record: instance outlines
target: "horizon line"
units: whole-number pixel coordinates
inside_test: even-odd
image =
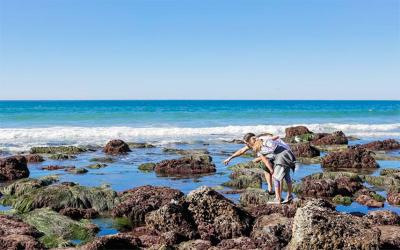
[[[400,101],[400,99],[0,99],[0,102],[7,101]]]

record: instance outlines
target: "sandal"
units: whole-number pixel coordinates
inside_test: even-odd
[[[289,203],[293,200],[293,196],[291,194],[288,198],[287,196],[287,200],[286,198],[282,203],[282,204]]]
[[[266,190],[266,192],[270,195],[275,195],[275,191]]]

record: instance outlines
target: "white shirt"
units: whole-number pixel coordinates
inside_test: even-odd
[[[286,149],[291,151],[291,149],[289,145],[288,145],[283,141],[279,138],[273,141],[271,136],[262,136],[257,139],[261,139],[263,143],[260,151],[258,154],[258,156],[272,154],[278,146],[284,147]]]

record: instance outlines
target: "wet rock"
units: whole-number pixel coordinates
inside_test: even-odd
[[[389,204],[393,205],[400,206],[400,193],[398,189],[396,188],[391,188],[393,189],[389,191],[387,195],[387,200]]]
[[[316,148],[310,145],[312,144],[309,143],[298,143],[294,144],[291,144],[290,146],[292,150],[292,151],[296,157],[305,157],[310,158],[320,156],[320,151]]]
[[[351,205],[352,201],[351,197],[347,196],[337,195],[334,198],[333,196],[332,202],[336,203],[334,204],[339,204],[348,206]]]
[[[87,151],[87,149],[85,148],[73,146],[52,146],[48,147],[32,147],[30,151],[31,154],[77,154],[82,153]]]
[[[299,192],[298,190],[298,195],[302,197],[323,197],[327,198],[329,197],[333,197],[338,194],[338,189],[337,184],[334,180],[328,179],[303,179],[303,180],[300,185]]]
[[[261,216],[273,214],[278,213],[282,215],[282,216],[289,217],[289,218],[294,217],[295,214],[297,209],[301,205],[302,201],[294,201],[289,204],[271,204],[251,205],[251,204],[244,208],[254,217],[257,218]]]
[[[141,245],[141,243],[139,239],[131,235],[123,233],[119,233],[121,234],[109,235],[105,236],[98,238],[97,238],[91,242],[83,246],[82,245],[82,250],[104,250],[108,249],[117,250],[136,249],[140,249]]]
[[[62,183],[60,184],[51,185],[33,189],[18,196],[14,195],[5,197],[6,205],[10,205],[19,212],[24,213],[39,208],[48,207],[56,211],[58,211],[64,208],[92,208],[100,212],[112,209],[115,204],[119,202],[119,198],[116,192],[107,187],[86,187],[74,184],[72,185],[66,185]]]
[[[14,216],[0,215],[0,249],[10,249],[15,250],[19,249],[34,250],[44,249],[44,246],[37,239],[44,234],[41,233],[33,227],[25,223],[20,219]]]
[[[230,170],[234,171],[244,169],[263,169],[264,164],[261,162],[256,163],[252,161],[247,161],[249,162],[240,163],[233,165],[227,168]]]
[[[47,208],[42,208],[40,209],[36,209],[28,213],[22,215],[24,221],[30,225],[34,226],[36,228],[41,232],[45,234],[43,241],[46,247],[58,247],[65,243],[65,241],[74,240],[78,239],[84,241],[92,239],[98,231],[97,225],[92,224],[88,221],[83,220],[81,221],[75,221],[65,216],[61,215],[54,211]]]
[[[69,168],[65,169],[65,171],[73,174],[84,174],[88,172],[88,170],[84,168]]]
[[[95,158],[91,158],[90,161],[93,162],[111,163],[113,163],[115,161],[114,158],[110,157],[93,157]]]
[[[313,148],[314,147],[321,151],[326,152],[338,152],[347,150],[349,148],[348,145],[317,145],[313,144]]]
[[[40,168],[43,170],[47,170],[51,171],[65,169],[73,169],[76,167],[72,166],[68,166],[52,165],[47,165],[49,166],[44,166]]]
[[[112,211],[113,217],[128,217],[132,224],[139,224],[145,222],[145,215],[150,212],[158,209],[164,205],[169,203],[173,200],[178,201],[182,200],[184,195],[180,190],[173,189],[166,187],[157,187],[148,185],[135,188],[124,192],[120,195],[122,200]]]
[[[127,142],[127,143],[129,147],[129,148],[133,148],[137,149],[142,148],[154,148],[155,146],[149,143],[145,143],[131,142]]]
[[[400,169],[383,169],[380,171],[380,175],[383,176],[389,176],[400,180]]]
[[[285,129],[285,137],[288,138],[292,137],[306,134],[310,134],[312,133],[307,127],[303,126],[295,126],[293,127],[289,127]]]
[[[189,204],[188,208],[192,215],[202,240],[209,240],[213,242],[218,242],[224,239],[234,238],[248,235],[251,229],[253,218],[249,213],[236,206],[235,204],[211,188],[205,187],[201,187],[188,194],[186,200]]]
[[[341,195],[347,196],[351,196],[353,195],[359,190],[363,188],[363,186],[360,178],[356,177],[357,178],[353,178],[344,176],[336,179],[335,180],[335,181],[337,185],[337,193]]]
[[[322,137],[323,138],[315,138],[312,142],[313,145],[324,145],[343,144],[348,144],[348,140],[344,133],[341,131],[337,131],[333,133]]]
[[[229,249],[242,250],[255,249],[257,248],[256,244],[253,239],[252,239],[248,237],[238,237],[240,238],[226,239],[221,241],[215,248],[216,249],[228,250]]]
[[[385,225],[395,225],[400,226],[400,216],[398,215],[394,212],[386,210],[376,210],[374,211],[370,211],[366,216],[366,218],[370,220],[372,224]]]
[[[272,214],[268,215],[265,215],[257,218],[254,224],[253,229],[251,233],[251,237],[256,243],[257,247],[265,249],[280,249],[287,245],[291,238],[292,232],[292,219],[290,218],[284,217],[280,214]]]
[[[209,151],[205,149],[192,149],[186,150],[182,149],[170,148],[164,148],[161,150],[165,153],[168,153],[184,155],[190,155],[188,156],[195,155],[208,155],[209,153]]]
[[[360,195],[356,198],[356,202],[357,202],[363,205],[370,207],[383,207],[385,203],[377,201],[371,197],[367,195]]]
[[[212,246],[211,242],[207,240],[190,240],[192,241],[182,242],[182,243],[178,245],[177,249],[180,250],[207,250],[211,248]]]
[[[391,176],[386,175],[384,176],[377,176],[367,175],[363,175],[362,178],[363,180],[371,185],[388,189],[391,189],[391,187],[400,187],[400,179],[395,178]]]
[[[318,157],[311,157],[313,158],[305,157],[296,157],[296,160],[304,165],[319,164],[321,163],[321,157],[317,156]]]
[[[311,200],[306,203],[304,207],[298,209],[293,221],[292,237],[287,249],[379,249],[379,238],[380,234],[378,230],[371,228],[370,224],[354,216],[337,212],[329,208],[324,207],[319,204],[321,200]]]
[[[182,176],[200,174],[212,173],[216,171],[215,164],[212,163],[212,158],[208,155],[194,155],[190,156],[186,156],[178,159],[169,160],[165,160],[158,163],[154,168],[155,172],[159,175],[166,176]]]
[[[77,208],[64,208],[59,211],[60,214],[65,216],[69,217],[74,220],[86,219],[90,219],[98,217],[99,213],[94,209],[90,208],[89,209]]]
[[[41,155],[35,154],[27,154],[29,155],[24,155],[24,156],[26,159],[27,163],[39,163],[45,161],[43,157]]]
[[[387,140],[379,141],[375,141],[365,144],[361,145],[361,147],[371,150],[378,151],[387,151],[400,149],[400,142],[397,141],[393,139],[389,139]]]
[[[322,167],[327,168],[375,168],[379,167],[377,163],[374,158],[370,154],[370,152],[362,148],[355,147],[357,148],[350,148],[344,151],[336,152],[331,152],[326,156],[322,158]]]
[[[12,157],[1,158],[0,161],[0,181],[3,180],[14,180],[28,177],[30,173],[27,164],[25,157],[10,156]]]
[[[262,178],[264,175],[263,170],[259,169],[238,169],[233,172],[230,176],[231,180],[222,184],[224,186],[240,189],[249,188],[261,188],[262,186]]]
[[[179,242],[194,239],[198,236],[197,230],[192,217],[190,213],[187,209],[186,205],[175,204],[174,202],[166,204],[159,209],[148,214],[145,219],[147,227],[151,230],[155,230],[158,234],[170,232],[174,232],[177,237]]]
[[[400,227],[398,226],[389,226],[385,225],[383,226],[378,226],[374,227],[376,228],[381,232],[380,241],[380,249],[400,249]]]
[[[266,204],[269,202],[274,200],[275,196],[276,195],[269,195],[265,190],[259,189],[247,189],[241,194],[240,199],[240,204],[243,206],[254,206]]]
[[[107,167],[109,165],[102,163],[94,163],[96,164],[91,164],[85,167],[87,168],[94,169],[98,169]]]
[[[103,150],[106,154],[113,154],[111,155],[122,154],[127,153],[131,151],[128,145],[128,144],[121,140],[117,139],[116,139],[108,142],[105,146]]]
[[[154,169],[156,165],[155,163],[144,163],[140,165],[139,165],[138,169],[142,171],[148,172],[153,171],[154,171]]]
[[[31,192],[36,189],[50,185],[58,181],[60,179],[56,176],[46,176],[38,179],[33,179],[29,178],[23,179],[13,182],[13,183],[6,186],[0,188],[0,192],[7,198],[7,196],[20,196],[27,193]]]
[[[54,155],[50,155],[49,158],[49,159],[56,160],[69,160],[76,159],[76,156],[67,154],[52,154]]]

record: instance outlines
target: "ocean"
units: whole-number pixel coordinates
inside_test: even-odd
[[[245,133],[250,132],[258,133],[267,132],[283,135],[286,127],[294,125],[305,125],[315,132],[329,132],[341,130],[347,134],[363,138],[400,138],[400,101],[182,101],[102,101],[0,101],[0,150],[7,151],[20,151],[27,150],[34,145],[102,145],[112,138],[120,138],[128,141],[151,142],[157,144],[164,144],[174,142],[207,141],[229,140],[239,138]]]

